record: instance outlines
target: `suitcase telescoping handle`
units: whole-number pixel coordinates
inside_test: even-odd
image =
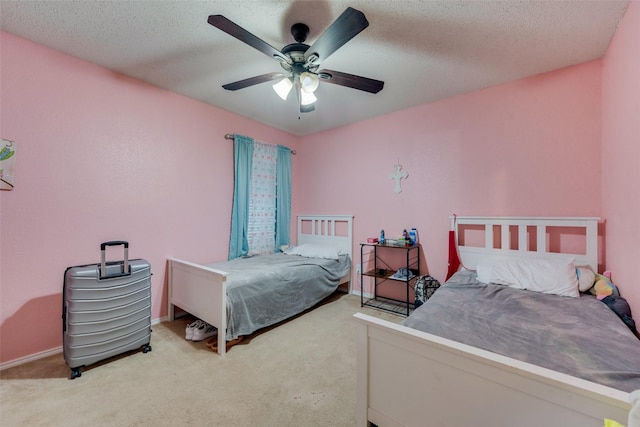
[[[122,274],[125,275],[129,273],[129,269],[128,250],[129,243],[126,241],[111,241],[107,242],[104,242],[100,244],[101,250],[101,269],[100,273],[102,277],[106,276],[106,246],[124,246],[124,259],[123,270]]]

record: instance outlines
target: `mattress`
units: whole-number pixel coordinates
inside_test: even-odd
[[[586,295],[576,298],[546,294],[499,285],[478,283],[475,273],[470,271],[459,271],[424,304],[417,309],[403,322],[406,326],[499,354],[627,392],[640,389],[640,341],[612,310],[593,296]]]
[[[341,279],[349,273],[351,261],[348,255],[341,255],[338,260],[319,258],[311,258],[277,253],[277,254],[240,258],[208,266],[229,273],[227,277],[227,323],[226,340],[232,340],[242,335],[248,335],[261,328],[269,326],[291,317],[313,306],[334,292],[340,283]]]

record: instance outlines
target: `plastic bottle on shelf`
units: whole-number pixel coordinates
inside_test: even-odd
[[[384,244],[385,242],[385,233],[383,229],[380,232],[379,244]]]
[[[417,232],[416,228],[411,228],[409,235],[410,241],[412,246],[417,244]]]

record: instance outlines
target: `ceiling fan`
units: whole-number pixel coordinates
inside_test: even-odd
[[[317,99],[314,94],[321,80],[325,82],[352,88],[376,94],[385,86],[383,81],[327,69],[318,70],[321,62],[370,25],[363,13],[355,9],[348,7],[318,38],[311,46],[304,44],[310,28],[302,23],[296,23],[291,28],[291,32],[296,42],[286,46],[280,51],[223,16],[219,15],[209,15],[208,23],[280,62],[284,72],[273,72],[222,85],[224,89],[233,91],[274,80],[281,80],[273,85],[274,89],[284,101],[293,87],[297,95],[301,114],[315,110],[314,104]]]

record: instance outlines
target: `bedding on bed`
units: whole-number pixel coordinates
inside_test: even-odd
[[[312,258],[278,253],[275,254],[233,259],[235,260],[212,264],[207,266],[229,273],[227,277],[227,323],[226,340],[230,341],[242,335],[248,335],[261,328],[272,325],[295,315],[313,306],[336,290],[341,279],[349,273],[351,261],[348,255],[340,255],[339,259]]]
[[[493,284],[485,284],[478,281],[475,272],[464,270],[458,272],[435,293],[430,299],[403,322],[406,326],[536,365],[628,392],[640,389],[640,342],[614,312],[593,296],[588,295],[577,298],[570,298]]]

